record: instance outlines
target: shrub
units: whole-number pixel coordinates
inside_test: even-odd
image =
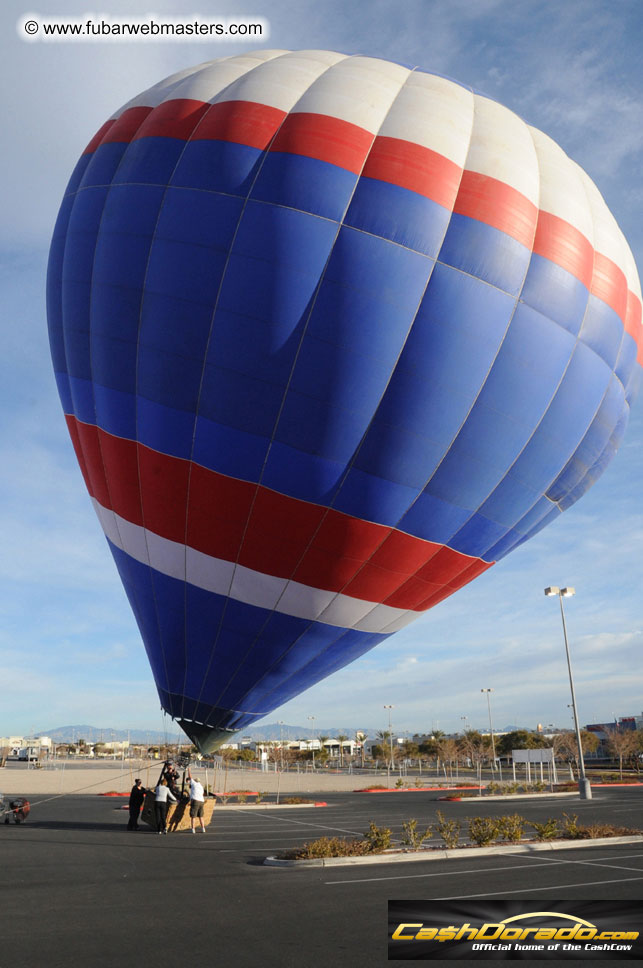
[[[470,819],[468,826],[469,836],[472,841],[479,846],[485,846],[491,843],[497,838],[499,831],[499,823],[497,818],[491,817],[477,817]]]
[[[395,787],[399,789],[403,787],[404,786],[404,782],[401,777],[395,782]]]
[[[392,832],[389,828],[377,826],[374,821],[370,821],[369,830],[364,833],[364,837],[367,843],[369,852],[381,852],[391,847]]]
[[[238,793],[237,796],[238,803],[246,803],[247,799],[247,794],[245,793]]]
[[[258,792],[257,791],[255,803],[259,803],[262,801],[263,797],[264,794],[262,792]]]
[[[423,833],[417,830],[417,819],[412,819],[403,824],[404,837],[402,839],[402,843],[414,849],[420,848],[424,842],[432,836],[433,831],[431,826],[427,826]]]
[[[520,792],[528,793],[531,792],[542,792],[547,788],[547,784],[543,781],[538,780],[533,782],[520,784],[519,787]]]
[[[442,838],[448,848],[453,848],[457,847],[460,835],[461,828],[461,824],[459,820],[449,819],[445,818],[442,813],[438,810],[437,815],[438,822],[435,829]]]
[[[499,832],[503,839],[508,842],[516,843],[521,840],[525,826],[527,822],[525,818],[517,814],[501,816],[498,821],[499,828]]]
[[[493,795],[500,793],[503,789],[500,784],[492,780],[487,785],[486,789],[488,794]]]
[[[414,782],[414,786],[418,788],[422,788],[424,786],[424,782],[425,782],[421,777],[417,777]]]
[[[537,839],[540,841],[549,841],[556,838],[560,833],[557,818],[549,818],[543,823],[529,822],[529,825],[535,830]]]
[[[624,827],[619,827],[609,823],[602,823],[597,822],[587,825],[577,825],[577,831],[576,835],[577,839],[589,839],[603,837],[614,837],[640,834],[641,830]]]
[[[282,804],[296,804],[313,803],[314,801],[309,798],[305,798],[297,796],[293,796],[282,799]]]
[[[296,859],[309,859],[329,857],[358,856],[382,852],[391,846],[392,831],[388,828],[379,828],[372,820],[369,829],[364,835],[363,839],[348,839],[336,837],[323,837],[307,843],[284,855]],[[303,798],[289,798],[299,802]]]
[[[291,854],[295,859],[307,859],[348,856],[360,856],[369,853],[369,846],[366,841],[357,839],[352,840],[336,837],[323,837],[313,841],[305,843]]]
[[[563,812],[563,827],[562,834],[564,838],[571,839],[578,839],[581,837],[580,828],[578,821],[578,815],[569,815]]]

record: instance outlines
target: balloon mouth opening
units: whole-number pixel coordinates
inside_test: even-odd
[[[212,727],[192,721],[183,719],[177,719],[176,721],[197,748],[201,754],[206,755],[213,753],[232,738],[236,731],[219,727]]]

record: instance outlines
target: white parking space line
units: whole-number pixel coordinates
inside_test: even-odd
[[[611,813],[632,813],[632,806],[631,806],[616,807],[611,809]]]
[[[254,838],[232,838],[226,837],[224,842],[229,843],[233,842],[242,844],[246,843],[258,849],[264,849],[261,841]],[[296,841],[297,843],[301,843],[301,839],[295,834],[286,834],[283,836],[271,835],[269,832],[266,836],[277,841]]]
[[[313,828],[317,829],[338,831],[356,836],[361,836],[363,832],[327,824],[318,824],[296,820],[290,817],[284,818],[272,816],[266,817],[266,821],[279,822],[286,824],[292,824],[301,827]]]
[[[533,887],[508,891],[486,892],[479,894],[470,894],[454,896],[446,896],[433,898],[432,900],[449,900],[472,899],[482,897],[486,898],[499,895],[504,898],[514,894],[525,893],[529,894],[547,891],[556,891],[560,890],[582,888],[590,886],[617,884],[638,881],[643,881],[643,874],[641,877],[629,878],[621,878],[612,880],[584,881],[578,883],[564,884],[557,883],[553,885],[544,887]]]
[[[252,853],[254,852],[263,855],[272,850],[283,850],[287,845],[282,844],[276,845],[265,845],[260,848],[249,847],[247,848],[223,848],[218,850],[219,853],[230,852]],[[293,848],[298,845],[292,844]]]
[[[487,868],[478,868],[470,870],[457,870],[411,875],[393,875],[377,877],[349,878],[336,881],[324,882],[329,885],[336,885],[362,883],[374,881],[395,881],[400,880],[433,878],[492,872],[504,871],[528,868],[535,865],[531,863],[525,864]]]
[[[556,858],[542,858],[552,864],[569,864],[594,867],[601,867],[619,870],[626,870],[639,872],[643,873],[643,868],[639,867],[631,867],[620,864],[616,864],[602,863],[600,858],[597,859],[583,860],[570,859],[560,860]],[[643,858],[643,854],[632,854],[623,859],[636,858]]]
[[[375,877],[356,878],[325,882],[330,885],[362,883],[376,881],[419,879],[456,876],[481,873],[487,873],[520,869],[537,866],[555,866],[574,865],[603,866],[608,867],[613,865],[602,864],[598,862],[614,860],[610,857],[601,857],[587,861],[579,861],[571,859],[553,858],[532,855],[525,858],[528,863],[508,866],[503,865],[498,867],[443,871],[439,872],[411,875],[413,874],[394,875]],[[622,860],[643,857],[641,852],[629,855],[624,855]],[[639,868],[633,868],[616,866],[616,869],[639,871]]]

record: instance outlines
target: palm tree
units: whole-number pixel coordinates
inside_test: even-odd
[[[385,744],[387,744],[389,748],[390,760],[390,768],[392,769],[394,765],[394,756],[392,740],[393,735],[392,731],[386,730],[379,730],[376,735],[381,744],[382,752],[385,748]]]
[[[348,735],[344,734],[338,734],[337,739],[339,743],[340,768],[343,768],[343,743],[349,739]]]
[[[328,758],[328,750],[325,745],[329,738],[329,736],[320,734],[318,738],[320,745],[319,757],[320,761],[325,762]]]

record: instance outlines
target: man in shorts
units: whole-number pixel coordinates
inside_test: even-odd
[[[203,786],[199,781],[192,778],[189,768],[187,774],[190,785],[190,818],[191,832],[195,835],[195,820],[198,818],[202,832],[205,833],[204,814],[204,790]]]

